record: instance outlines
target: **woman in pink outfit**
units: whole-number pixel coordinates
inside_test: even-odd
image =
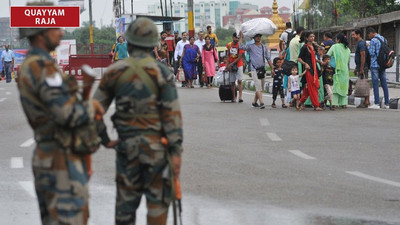
[[[215,46],[210,43],[210,37],[206,35],[205,40],[206,44],[204,46],[203,44],[202,57],[203,67],[206,75],[208,79],[207,82],[207,87],[210,88],[212,87],[213,76],[214,77],[216,73],[215,66],[215,62],[219,61],[217,51],[215,47]]]

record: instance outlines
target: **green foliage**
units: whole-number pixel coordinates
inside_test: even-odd
[[[338,14],[337,25],[342,25],[352,20],[360,18],[364,18],[374,16],[379,14],[388,13],[394,11],[400,10],[400,4],[394,0],[326,0],[310,0],[311,8],[306,14],[310,14],[309,18],[309,29],[317,29],[336,25],[335,17],[334,13],[335,7],[335,1]],[[295,18],[302,23],[304,17],[302,18]]]
[[[95,48],[95,54],[105,54],[109,53],[112,47],[116,40],[115,28],[111,27],[103,27],[100,29],[96,27],[93,27],[93,40]],[[71,39],[75,39],[78,46],[82,46],[77,48],[78,54],[88,54],[89,52],[90,36],[89,25],[84,23],[84,26],[76,29],[72,32],[67,32],[63,38],[64,40]]]
[[[228,45],[226,44],[232,41],[232,36],[234,32],[236,32],[237,31],[233,28],[223,29],[225,28],[217,28],[215,31],[216,34],[218,38],[219,42],[219,46],[222,47]]]
[[[340,0],[338,6],[340,14],[345,15],[350,15],[356,18],[363,18],[372,16],[380,14],[387,13],[398,10],[400,10],[400,4],[393,0]]]

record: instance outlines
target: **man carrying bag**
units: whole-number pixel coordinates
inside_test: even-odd
[[[364,97],[365,101],[356,108],[367,108],[370,104],[369,98],[370,96],[370,85],[368,79],[368,71],[370,64],[370,59],[367,48],[366,43],[361,37],[362,33],[359,29],[352,31],[351,35],[354,41],[356,41],[355,60],[356,67],[353,73],[359,76],[356,82],[354,96],[357,97]]]
[[[262,93],[264,89],[265,81],[265,72],[266,74],[265,65],[265,59],[271,68],[272,75],[274,75],[274,70],[273,65],[271,61],[270,52],[269,54],[268,49],[263,43],[262,45],[261,40],[262,34],[256,34],[253,38],[255,42],[252,44],[246,45],[244,48],[249,54],[250,61],[249,68],[250,73],[253,79],[256,90],[255,96],[252,105],[253,107],[262,109],[265,108],[262,97]],[[244,34],[240,33],[240,42],[242,42]],[[258,100],[260,104],[257,103]]]

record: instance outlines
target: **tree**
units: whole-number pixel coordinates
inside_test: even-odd
[[[339,4],[339,8],[341,13],[351,15],[357,18],[364,18],[380,14],[392,12],[393,11],[400,10],[400,4],[398,3],[394,0],[341,0]]]
[[[116,41],[115,28],[110,26],[108,27],[103,27],[100,29],[96,27],[93,28],[93,40],[95,47],[95,53],[100,54],[105,54],[109,53],[113,45]],[[89,46],[90,42],[89,29],[88,23],[84,23],[84,26],[75,30],[72,32],[66,32],[66,33],[63,39],[75,39],[77,46],[81,46],[77,48],[78,54],[89,54]]]
[[[315,29],[337,25],[343,24],[352,20],[360,18],[364,18],[380,14],[387,13],[394,11],[400,10],[400,4],[395,0],[309,0],[310,6],[308,10],[309,17],[309,29]],[[336,2],[336,8],[334,7]]]
[[[226,44],[232,41],[232,36],[234,32],[236,32],[237,31],[233,28],[231,27],[227,29],[221,28],[217,28],[215,32],[218,38],[219,42],[219,46],[221,47],[226,46]]]

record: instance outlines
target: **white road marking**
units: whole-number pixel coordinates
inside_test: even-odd
[[[10,163],[11,168],[15,169],[19,168],[23,168],[24,167],[23,164],[23,158],[21,157],[12,157],[11,160],[11,165]]]
[[[35,143],[35,140],[32,138],[29,139],[20,145],[20,147],[29,147]]]
[[[31,197],[36,198],[36,194],[33,182],[31,181],[20,181],[18,182],[20,185]]]
[[[11,92],[6,92],[6,95],[11,95]]]
[[[261,118],[259,119],[260,121],[261,126],[270,126],[270,124],[267,118]]]
[[[362,178],[377,182],[386,184],[391,185],[396,187],[400,187],[400,183],[398,182],[393,181],[384,179],[377,177],[372,176],[356,171],[346,171],[346,173]]]
[[[0,102],[2,102],[6,100],[8,98],[0,98]]]
[[[307,160],[312,160],[317,158],[308,155],[304,153],[299,150],[289,150],[289,152],[299,157]]]
[[[268,138],[272,141],[282,141],[282,139],[275,133],[267,133]]]

